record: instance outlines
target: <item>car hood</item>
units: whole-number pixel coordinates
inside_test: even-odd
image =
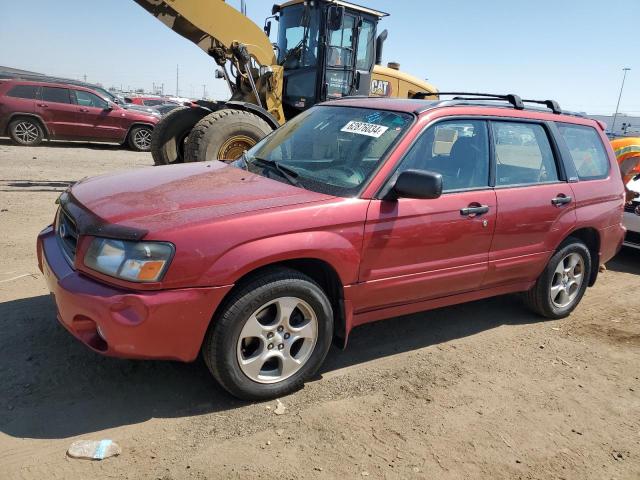
[[[196,222],[207,221],[216,218],[272,208],[333,199],[334,197],[305,190],[215,161],[147,168],[118,174],[113,174],[84,179],[74,185],[71,190],[72,196],[83,206],[104,222],[148,230],[169,229]]]

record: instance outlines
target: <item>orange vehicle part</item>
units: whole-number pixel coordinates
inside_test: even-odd
[[[634,192],[631,192],[626,186],[633,178],[640,174],[640,137],[628,137],[612,140],[611,144],[616,156],[618,163],[620,167],[627,196],[627,202],[638,195]]]

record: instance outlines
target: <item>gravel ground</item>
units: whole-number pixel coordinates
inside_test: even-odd
[[[639,479],[640,469],[640,252],[625,250],[614,260],[571,317],[562,321],[542,321],[528,312],[514,295],[384,321],[354,330],[347,351],[332,350],[320,375],[299,392],[282,399],[286,413],[275,415],[276,402],[246,403],[231,398],[215,384],[201,361],[190,364],[103,358],[84,347],[57,324],[52,303],[36,265],[35,236],[53,219],[55,198],[68,183],[85,176],[152,165],[151,156],[111,146],[53,142],[37,148],[21,148],[0,140],[0,406],[0,477],[37,479],[126,478],[136,479],[287,478],[551,479]],[[113,439],[122,446],[122,455],[99,462],[67,459],[65,452],[74,439]]]

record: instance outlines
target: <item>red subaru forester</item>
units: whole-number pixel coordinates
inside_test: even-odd
[[[526,108],[518,96],[475,99],[468,96],[439,101],[353,98],[325,103],[306,111],[264,139],[232,165],[216,162],[173,165],[81,180],[60,197],[56,220],[38,236],[38,259],[56,303],[59,320],[68,331],[97,352],[118,357],[192,361],[201,353],[214,376],[230,393],[249,400],[280,396],[298,388],[320,368],[333,339],[344,345],[352,328],[379,319],[520,291],[529,307],[544,317],[561,318],[569,315],[598,276],[599,265],[613,257],[622,244],[624,189],[615,158],[600,123],[561,111],[555,102],[546,101],[547,108]]]

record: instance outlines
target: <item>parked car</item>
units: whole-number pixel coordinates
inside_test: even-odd
[[[151,107],[156,107],[161,105],[170,104],[174,104],[176,107],[181,105],[178,103],[162,97],[136,96],[138,97],[124,97],[126,102],[129,104],[140,105]]]
[[[625,238],[624,245],[633,248],[640,249],[640,196],[625,205],[624,224],[627,229],[627,233]],[[636,177],[627,184],[628,189],[639,194],[640,195],[640,177]]]
[[[350,98],[314,106],[262,140],[232,165],[219,162],[190,163],[139,170],[82,180],[61,196],[56,219],[38,237],[38,260],[65,329],[98,353],[117,357],[193,361],[201,353],[214,377],[232,394],[246,399],[265,399],[296,390],[319,369],[333,340],[343,347],[352,328],[373,321],[493,296],[521,292],[528,307],[545,318],[565,318],[577,307],[587,287],[595,284],[600,265],[613,257],[623,244],[623,186],[616,160],[601,127],[595,121],[574,115],[524,108],[518,96],[492,102],[465,100],[438,101]],[[581,135],[581,149],[570,150],[564,138]],[[496,140],[507,137],[515,141],[501,144]]]
[[[82,86],[89,89],[106,100],[114,103],[124,108],[129,109],[143,111],[159,116],[162,115],[152,107],[148,107],[143,105],[138,105],[131,103],[127,103],[123,97],[117,94],[113,93],[98,85],[77,80],[38,74],[14,74],[0,73],[0,79],[6,79],[25,80],[48,83]]]
[[[52,140],[81,140],[126,143],[134,150],[146,151],[150,149],[151,133],[160,116],[138,111],[128,110],[106,100],[90,89],[76,85],[55,84],[48,82],[42,82],[18,80],[0,80],[0,134],[9,135],[17,144],[30,146],[37,145],[45,138]]]

